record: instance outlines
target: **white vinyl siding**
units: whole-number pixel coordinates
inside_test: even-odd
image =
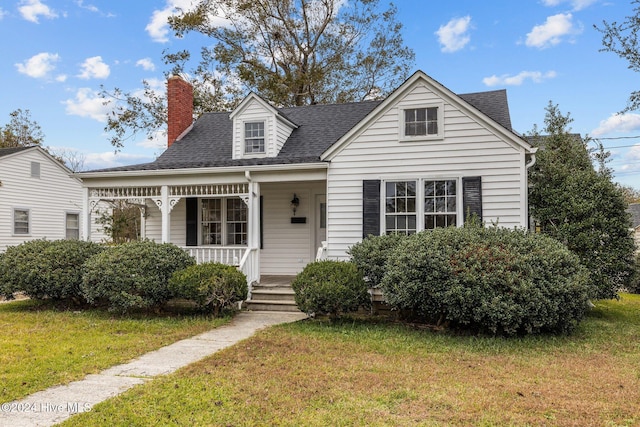
[[[260,251],[261,275],[294,275],[300,272],[306,264],[314,260],[317,249],[314,242],[315,224],[314,212],[316,195],[325,193],[324,183],[272,183],[268,184],[261,184],[261,194],[263,198],[263,247]],[[301,202],[296,213],[296,217],[304,217],[308,220],[303,224],[291,224],[291,218],[293,214],[291,207],[291,200],[295,192]]]
[[[489,224],[494,223],[506,227],[526,226],[527,220],[522,201],[526,198],[525,174],[523,149],[516,146],[448,102],[443,102],[443,139],[407,143],[400,140],[398,130],[402,119],[399,115],[404,109],[439,103],[444,101],[424,84],[416,84],[395,105],[391,105],[365,129],[332,158],[327,180],[328,231],[329,258],[345,259],[347,249],[362,238],[362,182],[369,179],[387,181],[449,179],[453,177],[482,176],[483,220]]]
[[[45,238],[51,240],[66,239],[66,230],[65,217],[67,212],[79,212],[82,208],[82,188],[79,181],[69,176],[66,170],[45,154],[38,149],[34,148],[9,155],[0,157],[0,180],[3,184],[0,188],[0,252],[4,251],[9,246],[15,246],[27,240]],[[17,208],[29,210],[30,229],[28,235],[14,233],[14,211]],[[33,163],[39,163],[40,177],[36,178],[31,176]]]

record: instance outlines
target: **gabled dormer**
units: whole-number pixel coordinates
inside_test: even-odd
[[[238,159],[272,157],[276,157],[293,130],[299,127],[274,107],[255,93],[250,93],[230,115],[230,119],[233,121],[233,144],[232,159]]]

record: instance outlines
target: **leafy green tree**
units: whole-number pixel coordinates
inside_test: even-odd
[[[200,0],[191,8],[168,19],[178,38],[196,32],[211,38],[214,44],[210,47],[203,47],[197,67],[189,72],[185,68],[191,60],[191,51],[165,52],[164,61],[171,69],[170,73],[187,73],[194,86],[194,116],[203,112],[232,109],[247,91],[253,91],[279,106],[295,106],[319,103],[340,103],[383,97],[405,80],[413,67],[414,53],[404,45],[395,6],[382,11],[377,0],[211,0]],[[102,97],[116,106],[104,130],[114,135],[111,141],[114,146],[122,147],[123,141],[139,132],[146,132],[150,138],[166,123],[166,95],[157,93],[145,82],[144,97],[118,90],[102,91]]]
[[[579,257],[582,263],[590,270],[591,297],[596,299],[615,298],[619,289],[628,285],[633,271],[634,243],[629,231],[629,217],[625,210],[627,206],[622,192],[611,180],[610,173],[594,170],[587,147],[589,139],[583,139],[579,135],[570,133],[569,125],[572,121],[569,114],[563,116],[558,107],[550,102],[546,109],[544,136],[540,135],[535,127],[530,140],[540,147],[536,155],[537,161],[531,172],[530,180],[531,186],[529,197],[532,215],[540,226],[542,231],[562,242]]]
[[[17,109],[10,113],[10,121],[4,126],[0,126],[0,148],[25,147],[39,145],[43,142],[44,135],[39,124],[31,119],[30,110]]]
[[[603,21],[603,28],[593,25],[602,35],[602,41],[603,47],[601,51],[614,53],[628,62],[628,68],[636,72],[640,71],[640,43],[639,39],[640,23],[640,0],[634,0],[630,3],[637,6],[633,7],[634,14],[626,17],[624,21],[620,23],[615,21],[611,22]],[[623,111],[626,112],[640,108],[640,91],[634,91],[630,94],[627,106]]]

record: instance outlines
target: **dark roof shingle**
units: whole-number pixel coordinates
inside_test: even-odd
[[[281,149],[277,157],[248,159],[232,159],[233,127],[229,112],[204,113],[194,124],[192,128],[182,139],[175,142],[153,162],[143,164],[98,170],[92,172],[134,171],[218,167],[307,163],[318,162],[322,154],[374,110],[383,101],[366,101],[352,103],[304,106],[283,108],[277,110],[286,118],[297,125]],[[464,100],[508,130],[512,131],[505,89],[493,91],[458,95]]]

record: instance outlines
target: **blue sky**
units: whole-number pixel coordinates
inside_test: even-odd
[[[611,164],[617,181],[640,189],[640,112],[620,116],[615,114],[625,107],[629,92],[637,89],[640,76],[627,68],[627,63],[613,54],[600,52],[601,36],[592,26],[603,21],[621,21],[633,12],[630,0],[460,0],[448,2],[417,0],[396,0],[406,44],[416,52],[416,66],[458,94],[507,88],[513,126],[520,133],[530,132],[535,124],[542,125],[545,109],[550,99],[573,118],[572,131],[600,138],[613,154]],[[0,94],[0,125],[8,123],[10,112],[16,109],[30,110],[32,119],[40,124],[45,135],[45,144],[53,149],[79,152],[84,158],[84,167],[90,169],[150,161],[163,150],[166,140],[147,141],[143,138],[126,142],[123,150],[116,155],[104,131],[106,109],[97,95],[101,85],[108,89],[118,87],[128,92],[141,89],[141,79],[147,79],[163,91],[162,50],[188,49],[195,53],[210,40],[195,34],[179,39],[174,38],[165,22],[176,6],[189,7],[191,0],[0,0],[0,77],[3,85]]]

